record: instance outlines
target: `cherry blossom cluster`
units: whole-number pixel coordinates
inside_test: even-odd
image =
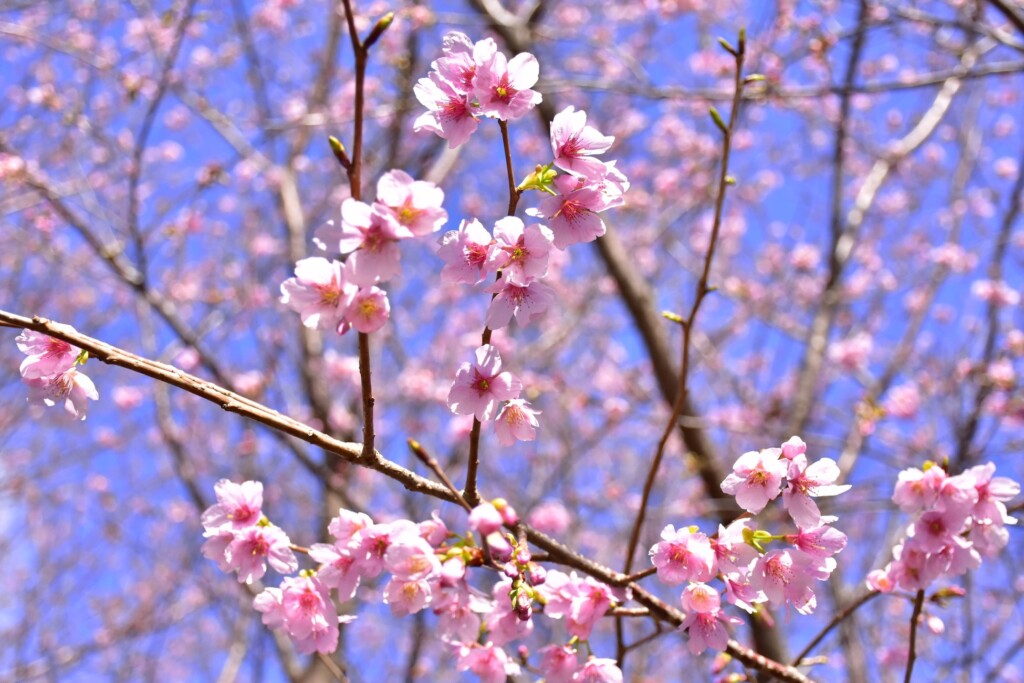
[[[520,118],[542,101],[541,94],[531,89],[539,78],[539,65],[533,54],[521,53],[510,60],[498,50],[495,41],[489,38],[473,43],[466,35],[459,32],[450,32],[443,39],[443,56],[432,63],[432,70],[428,77],[420,79],[414,89],[417,99],[429,110],[416,120],[413,129],[433,132],[447,140],[451,149],[463,145],[477,129],[479,116],[508,121]]]
[[[237,572],[239,582],[249,584],[265,575],[268,563],[277,573],[290,574],[299,568],[287,534],[271,523],[262,513],[263,487],[261,483],[249,481],[239,484],[223,479],[214,486],[217,502],[202,514],[205,542],[202,551],[207,558],[216,562],[223,572]]]
[[[349,198],[342,203],[340,226],[332,223],[318,231],[317,244],[326,251],[331,247],[348,256],[344,263],[322,257],[312,257],[301,260],[296,264],[295,275],[281,284],[281,301],[300,314],[303,324],[311,328],[335,329],[341,335],[353,328],[362,333],[369,333],[380,329],[390,317],[390,306],[386,293],[376,285],[401,273],[399,241],[432,233],[440,229],[447,220],[447,213],[442,207],[444,193],[432,183],[416,180],[401,170],[392,170],[378,179],[377,200],[371,205]]]
[[[25,329],[16,339],[17,346],[26,356],[19,367],[22,380],[29,388],[28,403],[50,407],[61,403],[70,419],[86,420],[88,400],[98,400],[99,396],[92,380],[77,368],[88,360],[87,353],[66,342],[40,333]]]
[[[549,195],[526,214],[547,220],[548,225],[528,224],[513,215],[497,220],[491,232],[476,218],[461,221],[459,228],[443,234],[438,253],[445,263],[440,276],[445,284],[476,284],[494,277],[487,290],[492,296],[484,323],[489,331],[508,326],[513,318],[524,327],[538,319],[554,301],[554,290],[540,280],[547,275],[551,249],[594,240],[605,233],[605,225],[598,213],[621,204],[629,183],[613,162],[602,162],[594,156],[607,151],[615,140],[587,125],[587,114],[570,106],[557,115],[551,125],[552,163],[540,165],[515,189],[517,194],[534,189]],[[479,117],[497,118],[503,121],[518,119],[542,100],[540,94],[529,89],[536,83],[540,69],[534,56],[524,53],[507,60],[490,38],[474,43],[462,33],[453,32],[444,37],[442,57],[432,63],[432,73],[419,81],[415,94],[429,110],[416,121],[416,130],[429,130],[448,140],[451,147],[462,145],[477,128]],[[452,411],[486,422],[497,414],[495,431],[502,446],[535,439],[539,413],[520,397],[521,383],[512,373],[503,372],[499,352],[487,342],[475,350],[473,362],[460,365],[447,402]],[[559,176],[554,165],[566,172]]]
[[[448,398],[448,405],[454,414],[471,415],[481,422],[487,422],[494,416],[498,403],[505,402],[496,417],[495,432],[501,445],[510,445],[517,440],[528,441],[534,440],[539,423],[536,416],[541,412],[533,409],[527,401],[518,398],[522,388],[522,382],[508,371],[503,371],[501,357],[496,348],[488,343],[475,350],[473,361],[462,364],[458,370]]]
[[[975,466],[957,475],[949,475],[942,466],[928,462],[922,469],[910,468],[900,472],[892,500],[905,512],[914,516],[914,521],[907,527],[905,535],[893,549],[891,562],[884,568],[870,573],[867,582],[872,589],[888,593],[898,588],[914,591],[925,590],[936,581],[961,575],[980,566],[983,557],[994,557],[1008,542],[1010,536],[1005,526],[1016,524],[1017,520],[1008,514],[1005,503],[1019,494],[1020,485],[1007,477],[994,477],[995,465],[991,463]]]
[[[761,513],[771,501],[782,495],[782,503],[796,527],[792,532],[774,533],[757,528],[754,517],[743,516],[727,526],[720,525],[717,535],[709,536],[692,527],[676,529],[672,524],[663,528],[660,541],[649,550],[659,580],[670,585],[687,584],[680,597],[685,618],[680,628],[688,633],[688,649],[695,655],[707,649],[724,650],[729,637],[727,626],[741,621],[725,613],[721,599],[753,614],[760,604],[791,606],[803,615],[813,612],[817,602],[812,583],[827,579],[838,564],[833,556],[844,550],[848,537],[830,525],[837,518],[821,515],[814,498],[840,494],[851,487],[833,484],[840,474],[835,462],[825,457],[809,465],[804,442],[795,435],[780,447],[745,453],[734,464],[733,471],[722,483],[722,491],[735,496],[738,504],[752,516]],[[708,583],[716,577],[725,585],[722,593]],[[768,550],[766,544],[782,540],[787,547]]]
[[[519,663],[504,648],[532,633],[535,602],[549,619],[566,619],[570,644],[544,647],[538,667],[548,681],[622,681],[621,672],[612,660],[591,657],[581,663],[575,645],[588,639],[594,624],[619,600],[611,588],[594,580],[543,568],[533,561],[525,544],[500,531],[519,522],[515,510],[502,499],[481,503],[468,516],[469,533],[462,536],[451,532],[437,514],[419,524],[405,518],[380,524],[364,513],[341,509],[327,528],[334,542],[316,544],[307,549],[292,546],[285,532],[271,524],[262,512],[262,483],[250,481],[238,484],[223,479],[215,485],[217,502],[202,514],[206,540],[202,552],[225,572],[236,571],[240,582],[250,583],[263,577],[268,566],[286,576],[278,587],[265,587],[253,601],[266,626],[286,632],[302,654],[334,652],[339,639],[339,624],[356,620],[354,615],[339,616],[334,603],[353,600],[362,581],[390,574],[381,595],[395,616],[407,616],[429,608],[438,618],[437,633],[455,655],[458,669],[472,671],[483,681],[504,681],[507,676],[519,674],[529,652],[521,647]],[[467,568],[487,566],[499,576],[488,594],[468,583]],[[304,552],[317,566],[300,570],[295,550]]]

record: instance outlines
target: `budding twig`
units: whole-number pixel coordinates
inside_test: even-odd
[[[466,500],[458,489],[456,488],[435,458],[428,453],[417,440],[409,438],[408,443],[411,451],[434,472],[437,476],[448,488],[456,498],[460,505],[468,511],[473,509]]]
[[[745,54],[745,37],[741,31],[738,48],[730,51],[735,56],[735,71],[733,101],[728,123],[723,122],[717,111],[713,107],[710,113],[723,134],[723,148],[713,223],[708,246],[701,275],[697,283],[694,301],[686,320],[671,318],[674,322],[682,323],[683,330],[682,357],[679,381],[679,388],[670,418],[660,440],[643,489],[641,504],[631,532],[623,573],[630,574],[654,484],[662,461],[667,443],[682,412],[686,397],[692,332],[697,314],[706,295],[714,290],[708,282],[722,220],[725,195],[730,182],[728,170],[733,134],[742,97],[743,77],[742,72]]]

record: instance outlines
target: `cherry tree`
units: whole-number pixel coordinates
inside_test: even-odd
[[[1023,10],[1007,0],[648,0],[142,1],[0,2],[0,215],[0,532],[4,553],[0,679],[621,681],[626,680],[1019,680],[1024,678],[1019,488],[1024,427],[1024,259]]]

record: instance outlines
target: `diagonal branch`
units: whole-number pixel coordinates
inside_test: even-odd
[[[0,309],[0,326],[29,329],[73,344],[101,362],[130,370],[184,390],[219,406],[224,410],[248,418],[337,455],[344,460],[381,473],[404,486],[407,490],[457,504],[457,497],[447,486],[425,478],[385,458],[376,450],[370,458],[363,457],[363,444],[341,441],[259,403],[182,371],[172,366],[145,358],[79,332],[69,326],[40,317],[30,318]],[[514,527],[522,530],[530,543],[547,552],[548,561],[573,568],[611,585],[624,585],[636,601],[649,609],[652,617],[679,626],[682,622],[684,615],[620,573],[588,558],[525,524]],[[791,683],[810,683],[810,679],[794,668],[763,656],[731,639],[726,647],[728,652],[746,665]]]

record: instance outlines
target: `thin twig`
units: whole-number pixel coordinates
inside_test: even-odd
[[[474,506],[480,502],[477,481],[477,477],[479,466],[479,445],[482,424],[478,419],[474,417],[470,438],[465,489],[465,499]],[[516,186],[507,121],[499,120],[505,158],[509,198],[507,216],[514,216],[518,204],[520,193]],[[486,324],[481,336],[481,345],[486,345],[490,343],[492,331]],[[496,297],[498,293],[493,293],[492,300]],[[497,275],[500,280],[500,270]]]
[[[461,493],[454,485],[441,466],[435,458],[428,453],[418,441],[410,438],[408,442],[411,451],[434,472],[437,476],[448,488],[456,498],[460,505],[468,511],[472,511],[472,507],[466,500]]]
[[[792,667],[800,666],[801,663],[807,656],[831,631],[834,628],[846,619],[858,609],[872,599],[881,594],[877,591],[869,591],[839,612],[832,619],[792,661]]]
[[[741,100],[743,84],[742,70],[745,52],[745,40],[741,34],[735,57],[734,95],[728,124],[723,128],[723,148],[713,223],[703,269],[696,287],[695,298],[688,316],[683,325],[682,359],[679,378],[679,388],[670,418],[662,435],[644,485],[641,503],[630,536],[624,568],[626,575],[631,571],[654,484],[664,455],[667,442],[675,428],[683,409],[686,396],[692,332],[699,309],[706,296],[711,290],[708,281],[722,220],[725,194],[730,181],[728,170],[732,140]]]
[[[348,678],[338,665],[328,656],[322,653],[318,653],[319,659],[330,672],[335,679],[344,683],[348,683]]]
[[[354,130],[351,163],[346,169],[350,186],[350,195],[354,200],[361,201],[361,185],[363,128],[364,116],[364,91],[368,49],[360,40],[356,29],[353,9],[351,0],[343,0],[345,12],[355,63]],[[361,331],[358,335],[359,357],[359,367],[363,415],[363,444],[362,457],[371,459],[375,452],[374,413],[374,401],[372,389],[369,342],[369,335]]]

